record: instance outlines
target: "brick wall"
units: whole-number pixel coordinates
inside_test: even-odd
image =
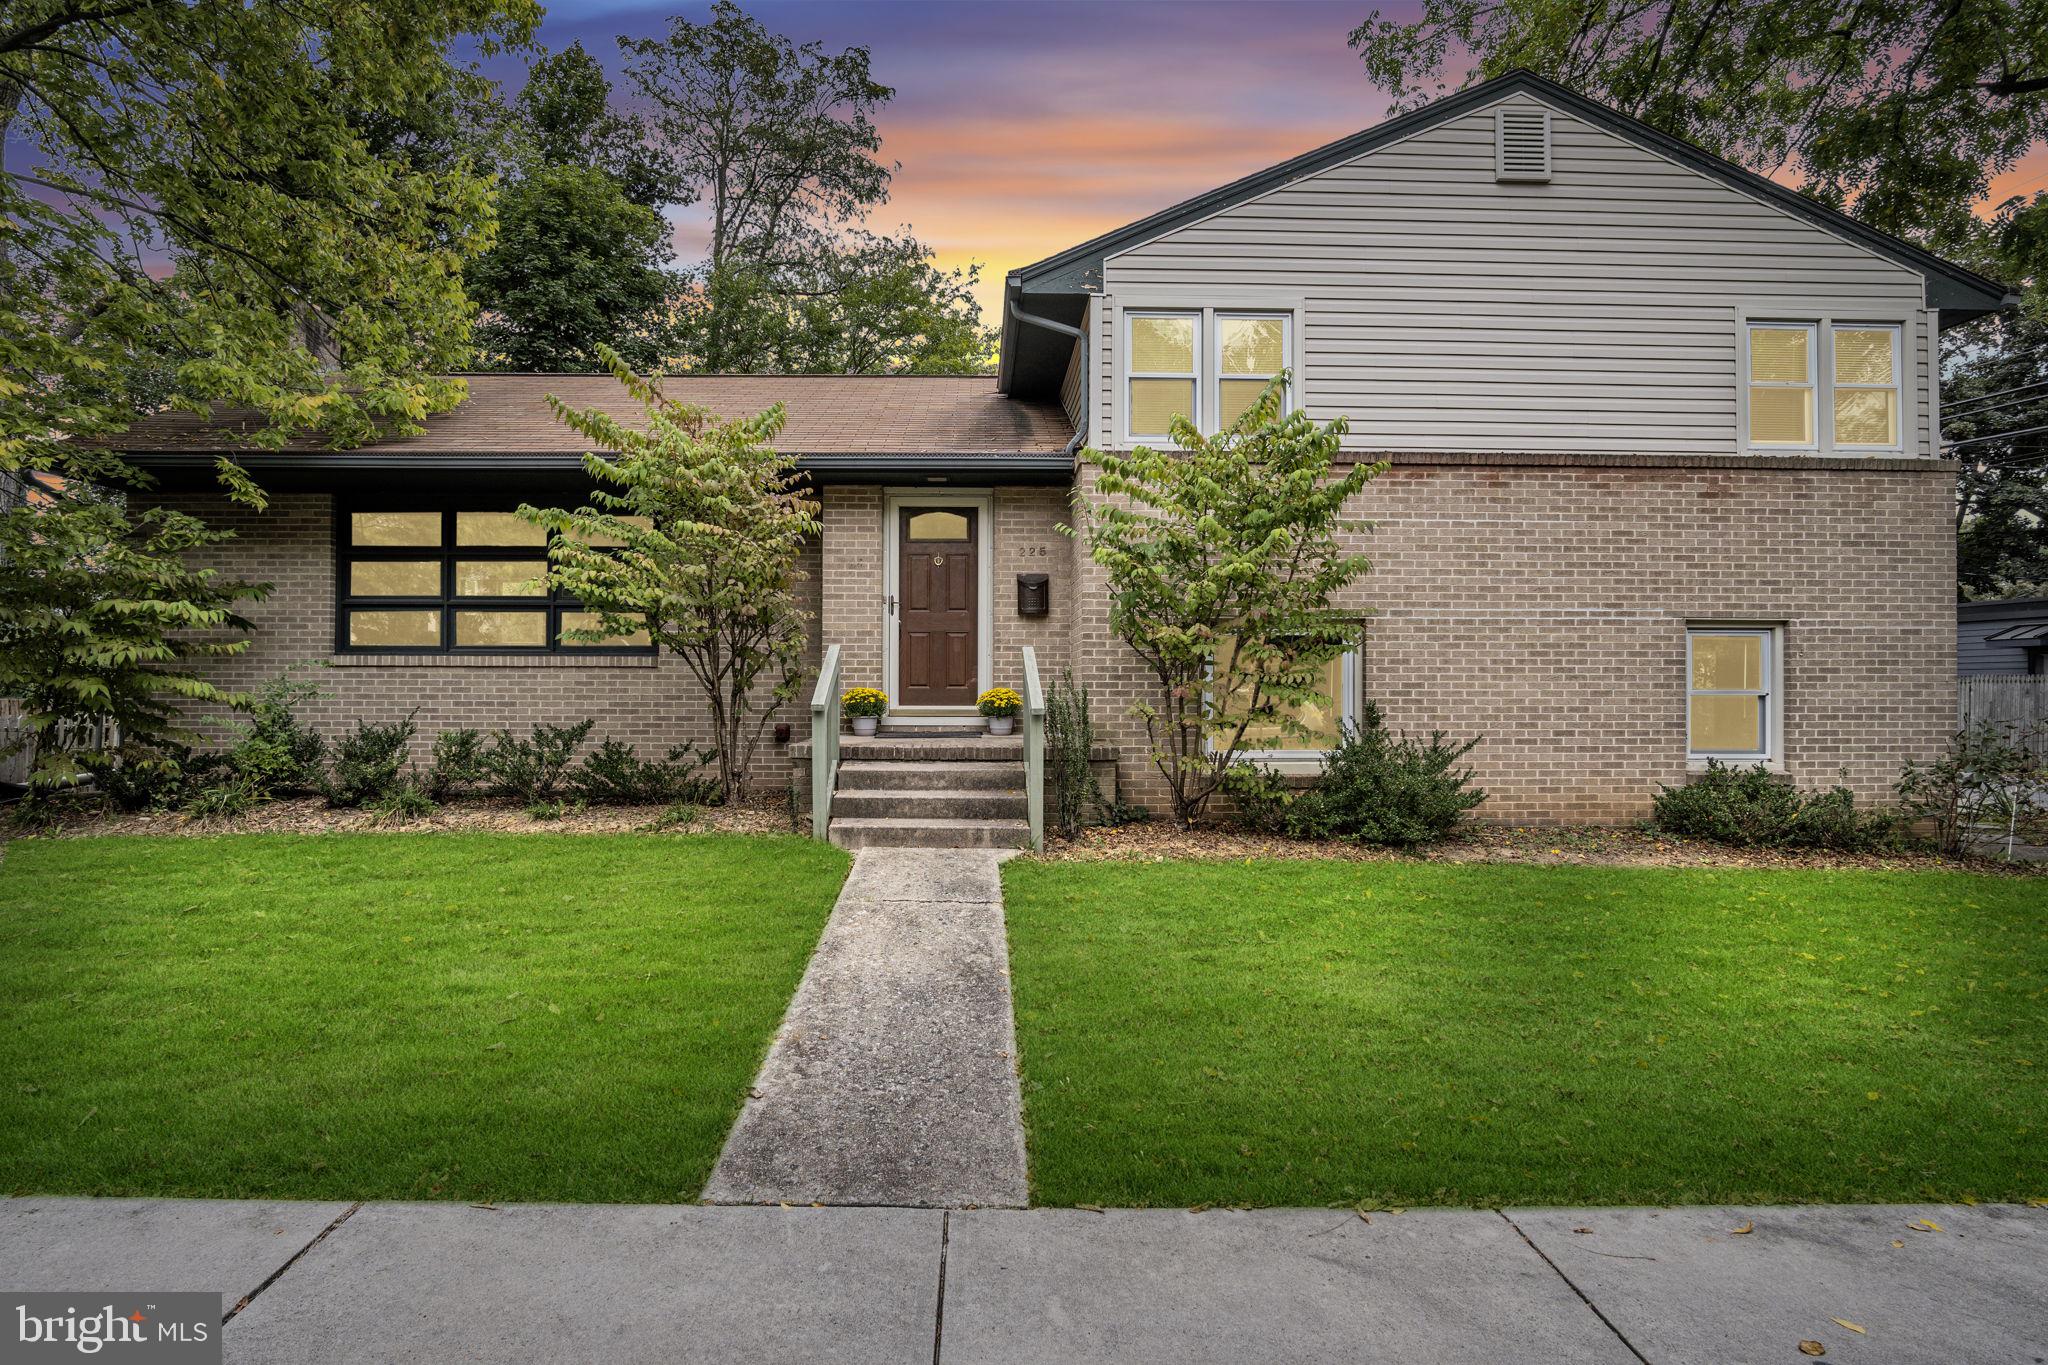
[[[1620,822],[1644,816],[1657,785],[1685,778],[1685,631],[1688,620],[1760,622],[1784,626],[1784,768],[1801,785],[1848,784],[1862,800],[1885,800],[1905,757],[1926,758],[1944,743],[1955,719],[1952,466],[1930,462],[1867,468],[1742,467],[1737,461],[1594,466],[1539,461],[1491,464],[1449,460],[1400,462],[1364,493],[1356,513],[1376,524],[1355,539],[1375,563],[1348,605],[1372,608],[1363,685],[1396,728],[1486,737],[1469,758],[1489,796],[1481,817],[1511,823]],[[1156,686],[1107,628],[1107,584],[1083,553],[1074,658],[1094,690],[1097,727],[1122,749],[1120,784],[1127,798],[1163,806],[1165,786],[1149,763],[1142,726],[1127,713]]]
[[[1685,626],[1689,620],[1765,622],[1784,626],[1784,767],[1802,785],[1848,783],[1862,799],[1883,799],[1904,757],[1927,757],[1943,743],[1955,718],[1952,466],[1895,462],[1848,469],[1704,461],[1597,465],[1440,458],[1399,462],[1363,495],[1357,514],[1376,523],[1358,538],[1376,564],[1347,605],[1373,609],[1363,684],[1396,727],[1486,737],[1470,758],[1490,796],[1482,817],[1515,823],[1627,821],[1644,815],[1655,786],[1685,777]],[[261,515],[213,499],[183,504],[239,536],[216,556],[227,573],[276,582],[274,596],[250,610],[260,629],[250,653],[217,666],[230,685],[252,688],[297,660],[330,660],[313,721],[329,732],[418,710],[423,737],[454,726],[488,728],[596,717],[598,731],[652,750],[708,736],[694,685],[674,658],[334,657],[331,498],[286,494]],[[1099,735],[1122,748],[1118,783],[1125,797],[1161,807],[1165,795],[1130,709],[1153,685],[1108,627],[1108,585],[1081,545],[1057,531],[1068,516],[1066,488],[994,489],[994,661],[997,681],[1015,685],[1019,644],[1036,643],[1048,684],[1070,665],[1091,690]],[[822,537],[808,557],[806,591],[822,639],[844,646],[846,684],[882,683],[883,494],[875,485],[824,488]],[[1051,616],[1018,617],[1014,579],[1022,571],[1051,575]],[[756,774],[779,783],[789,769],[773,742],[765,745]],[[807,727],[807,690],[783,712],[801,737]]]
[[[271,596],[245,610],[258,627],[248,652],[210,665],[213,675],[236,689],[251,690],[295,664],[317,660],[331,667],[299,673],[317,681],[326,695],[304,713],[322,733],[339,734],[360,721],[398,720],[417,708],[416,756],[422,757],[439,731],[459,727],[524,729],[536,723],[562,724],[594,717],[593,739],[619,738],[651,757],[682,741],[708,742],[709,718],[693,679],[674,656],[379,656],[335,654],[333,499],[325,494],[273,495],[268,511],[257,513],[214,497],[180,499],[176,504],[237,537],[207,556],[228,575],[275,585]],[[755,757],[757,787],[779,786],[788,768],[785,756],[770,734]],[[805,556],[803,593],[814,618],[818,611],[819,555],[815,544]],[[807,724],[807,692],[782,711],[801,733]]]

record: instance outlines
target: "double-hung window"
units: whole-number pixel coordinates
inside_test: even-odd
[[[1198,355],[1202,316],[1198,313],[1147,313],[1128,314],[1128,427],[1132,438],[1157,440],[1167,436],[1172,418],[1183,415],[1200,427]]]
[[[1227,430],[1249,409],[1273,378],[1286,368],[1288,320],[1284,315],[1216,314],[1217,352],[1217,430]]]
[[[1758,762],[1769,760],[1778,752],[1778,700],[1773,683],[1777,666],[1777,631],[1768,627],[1695,626],[1688,629],[1688,757],[1699,762],[1711,758],[1733,761]]]
[[[1818,319],[1811,321],[1751,321],[1746,324],[1748,367],[1746,382],[1749,447],[1761,450],[1895,450],[1902,446],[1903,329],[1896,325]]]
[[[340,523],[337,646],[345,652],[410,653],[650,653],[653,647],[645,631],[591,643],[563,638],[564,632],[599,629],[597,616],[548,586],[548,531],[509,511],[448,508],[346,510]]]
[[[1161,442],[1168,436],[1172,418],[1183,415],[1205,434],[1227,429],[1243,415],[1271,380],[1288,368],[1293,314],[1239,310],[1146,310],[1125,312],[1125,432],[1133,442]]]

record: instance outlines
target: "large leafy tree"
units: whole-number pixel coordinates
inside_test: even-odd
[[[737,371],[801,368],[971,372],[985,367],[991,342],[971,290],[972,274],[936,268],[929,248],[907,232],[887,238],[862,231],[868,213],[885,202],[894,166],[880,160],[881,137],[873,118],[894,92],[873,79],[867,48],[854,47],[835,53],[774,34],[729,0],[719,0],[704,23],[676,17],[661,38],[621,39],[631,85],[649,102],[656,141],[678,177],[675,203],[699,206],[708,219],[707,251],[686,304],[687,357],[697,369]]]
[[[407,426],[460,400],[460,383],[442,376],[467,361],[472,311],[460,288],[463,257],[488,245],[492,228],[489,179],[462,161],[429,167],[373,147],[366,116],[420,126],[456,77],[444,49],[459,34],[476,34],[486,46],[525,40],[540,11],[533,0],[313,0],[292,4],[215,0],[15,0],[0,18],[0,129],[7,155],[0,187],[0,372],[13,377],[0,402],[0,467],[57,469],[71,458],[67,438],[118,431],[139,406],[121,376],[168,373],[171,402],[225,400],[261,410],[272,424],[259,443],[311,426],[341,445],[364,440],[380,426]]]
[[[2048,467],[2040,351],[2048,312],[2048,201],[2019,195],[1989,204],[1991,180],[2048,136],[2048,28],[2033,0],[1899,0],[1871,5],[1814,0],[1424,0],[1419,17],[1372,15],[1349,38],[1371,76],[1403,109],[1424,102],[1454,82],[1530,68],[1762,174],[1794,178],[1804,194],[1872,225],[1965,262],[2023,290],[2024,317],[1985,319],[1945,337],[1943,373],[1947,432],[1963,462],[1958,492],[1959,582],[1967,595],[2001,595],[2037,583],[2048,552],[2048,527],[2039,516]]]
[[[464,283],[486,314],[476,333],[483,365],[510,370],[585,371],[601,369],[596,348],[609,344],[633,367],[659,369],[676,348],[675,298],[679,291],[670,228],[656,206],[675,193],[673,176],[647,146],[641,122],[609,109],[610,82],[580,44],[535,60],[506,120],[506,184],[498,200],[499,232],[495,245],[467,268]]]
[[[648,131],[642,119],[610,108],[612,85],[601,65],[577,42],[559,52],[539,56],[528,69],[526,81],[513,103],[513,133],[519,144],[518,155],[533,165],[594,167],[612,178],[631,202],[653,208],[676,200],[680,193],[675,171],[648,143]]]
[[[484,364],[509,370],[584,371],[600,369],[599,348],[608,344],[636,368],[659,368],[676,343],[671,301],[677,279],[664,265],[672,254],[668,224],[656,210],[630,200],[614,177],[592,166],[541,165],[509,184],[499,196],[499,237],[493,248],[470,264],[465,279],[472,294],[487,311],[476,332]]]
[[[722,793],[729,799],[743,793],[754,754],[770,719],[801,685],[809,618],[796,596],[802,545],[819,531],[818,506],[793,462],[770,445],[785,420],[781,406],[738,422],[713,420],[704,409],[666,398],[657,381],[636,375],[607,347],[600,357],[645,413],[645,422],[628,425],[599,410],[576,410],[549,397],[556,416],[608,455],[586,454],[584,463],[596,486],[587,505],[577,509],[521,507],[521,514],[561,534],[550,539],[551,580],[598,616],[598,627],[578,634],[593,641],[647,632],[656,644],[680,659],[704,697],[711,721]]]
[[[1338,470],[1344,419],[1318,426],[1301,411],[1283,414],[1284,374],[1227,431],[1205,436],[1184,418],[1173,419],[1173,450],[1138,449],[1126,455],[1085,450],[1084,459],[1099,470],[1099,499],[1087,504],[1083,529],[1091,558],[1108,574],[1111,627],[1134,651],[1154,677],[1153,697],[1138,708],[1180,822],[1194,822],[1221,787],[1253,732],[1306,737],[1295,710],[1305,704],[1335,705],[1318,687],[1329,663],[1358,643],[1358,616],[1336,609],[1335,598],[1370,569],[1366,556],[1344,550],[1345,504],[1387,466],[1360,463]]]
[[[22,701],[40,782],[64,778],[79,758],[49,737],[104,732],[108,722],[142,749],[172,737],[169,699],[232,701],[198,677],[198,657],[236,646],[232,637],[195,644],[187,631],[243,627],[234,605],[251,591],[187,569],[182,557],[219,539],[189,517],[135,509],[120,493],[144,480],[113,452],[117,436],[142,411],[223,401],[256,409],[266,419],[250,439],[259,448],[306,429],[346,446],[383,429],[408,429],[459,400],[473,313],[459,282],[464,259],[490,243],[490,179],[446,136],[451,100],[476,87],[445,55],[452,40],[467,33],[487,48],[526,41],[539,12],[532,0],[251,0],[12,0],[0,17],[0,483],[17,490],[41,473],[45,492],[0,501],[0,686]],[[260,491],[232,462],[221,471],[234,495],[260,503]]]

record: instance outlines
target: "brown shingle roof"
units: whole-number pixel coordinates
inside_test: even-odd
[[[702,405],[721,417],[745,416],[782,402],[788,421],[775,447],[787,454],[930,453],[1040,453],[1061,451],[1073,429],[1056,403],[1009,400],[996,392],[994,377],[856,376],[673,376],[662,383],[671,398]],[[425,434],[379,441],[360,448],[360,453],[581,453],[589,444],[550,412],[544,396],[552,394],[574,408],[599,408],[636,425],[641,411],[608,375],[485,374],[468,376],[469,396],[457,409],[427,419]],[[262,419],[252,412],[220,408],[210,417],[167,411],[143,419],[110,444],[131,452],[234,450],[237,435],[257,430]],[[300,438],[285,447],[294,452],[318,452],[319,442]]]

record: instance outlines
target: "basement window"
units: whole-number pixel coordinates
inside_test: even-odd
[[[1687,629],[1688,758],[1700,764],[1709,759],[1747,763],[1768,762],[1778,753],[1778,697],[1774,681],[1778,666],[1778,631],[1773,627],[1697,625]]]
[[[346,653],[426,654],[653,653],[651,639],[644,631],[592,644],[562,639],[563,631],[597,628],[597,618],[573,598],[550,589],[547,580],[550,533],[508,509],[351,507],[341,514],[337,566],[337,650]]]

